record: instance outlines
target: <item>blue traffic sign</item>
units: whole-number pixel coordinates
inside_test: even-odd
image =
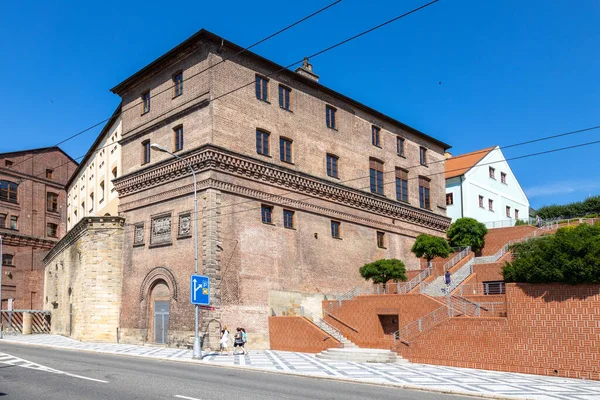
[[[191,297],[191,304],[198,305],[210,305],[210,281],[207,276],[195,275],[191,275],[190,287]]]

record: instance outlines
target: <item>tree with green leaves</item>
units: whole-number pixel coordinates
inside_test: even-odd
[[[448,257],[452,250],[446,239],[441,237],[424,234],[420,234],[417,238],[411,249],[415,256],[419,258],[424,257],[427,261],[429,266],[432,260],[437,257],[441,257],[443,258]]]
[[[368,263],[362,266],[359,271],[361,276],[366,280],[371,280],[376,284],[382,283],[385,293],[385,283],[391,280],[395,282],[407,280],[405,264],[401,260],[395,259],[381,259],[370,263]]]
[[[555,235],[549,235],[516,244],[510,247],[513,254],[513,261],[505,264],[502,271],[505,281],[510,282],[543,283],[551,283],[556,282],[572,284],[593,283],[600,283],[600,225],[581,224],[575,227],[567,227],[559,229]]]
[[[472,218],[465,217],[456,220],[450,227],[447,232],[447,236],[451,246],[457,247],[461,246],[465,247],[470,245],[472,252],[478,252],[485,246],[485,235],[487,234],[488,230],[485,225]]]

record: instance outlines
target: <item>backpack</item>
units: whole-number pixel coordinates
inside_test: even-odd
[[[246,332],[242,331],[242,339],[244,343],[247,343],[247,336]]]

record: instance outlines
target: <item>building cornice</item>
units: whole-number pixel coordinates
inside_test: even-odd
[[[395,219],[419,225],[444,232],[450,224],[450,219],[439,215],[362,191],[296,171],[245,156],[211,145],[206,145],[192,152],[181,155],[194,169],[197,173],[212,170],[287,189],[292,192],[301,193]],[[123,176],[113,181],[122,201],[126,197],[190,175],[189,169],[182,160],[169,159],[160,163]],[[121,209],[126,206],[123,202]]]
[[[105,217],[89,216],[81,219],[60,241],[51,243],[53,246],[48,254],[43,259],[44,264],[47,264],[53,260],[56,256],[82,236],[87,229],[95,224],[100,224],[102,229],[117,229],[123,227],[126,218],[118,217]]]
[[[31,236],[18,233],[18,231],[13,231],[5,229],[0,229],[0,236],[2,236],[2,241],[3,245],[9,246],[22,247],[30,247],[49,250],[58,242],[50,240]]]

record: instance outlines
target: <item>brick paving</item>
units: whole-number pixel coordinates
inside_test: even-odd
[[[205,353],[203,360],[192,360],[192,350],[110,343],[87,343],[56,335],[15,336],[5,336],[4,341],[25,344],[119,355],[135,356],[167,360],[242,368],[274,372],[289,373],[313,377],[323,377],[367,383],[383,384],[401,387],[493,398],[551,400],[600,400],[600,382],[574,379],[451,367],[409,363],[401,364],[381,364],[318,360],[313,354],[265,350],[250,350],[249,355],[219,355],[215,352]]]

